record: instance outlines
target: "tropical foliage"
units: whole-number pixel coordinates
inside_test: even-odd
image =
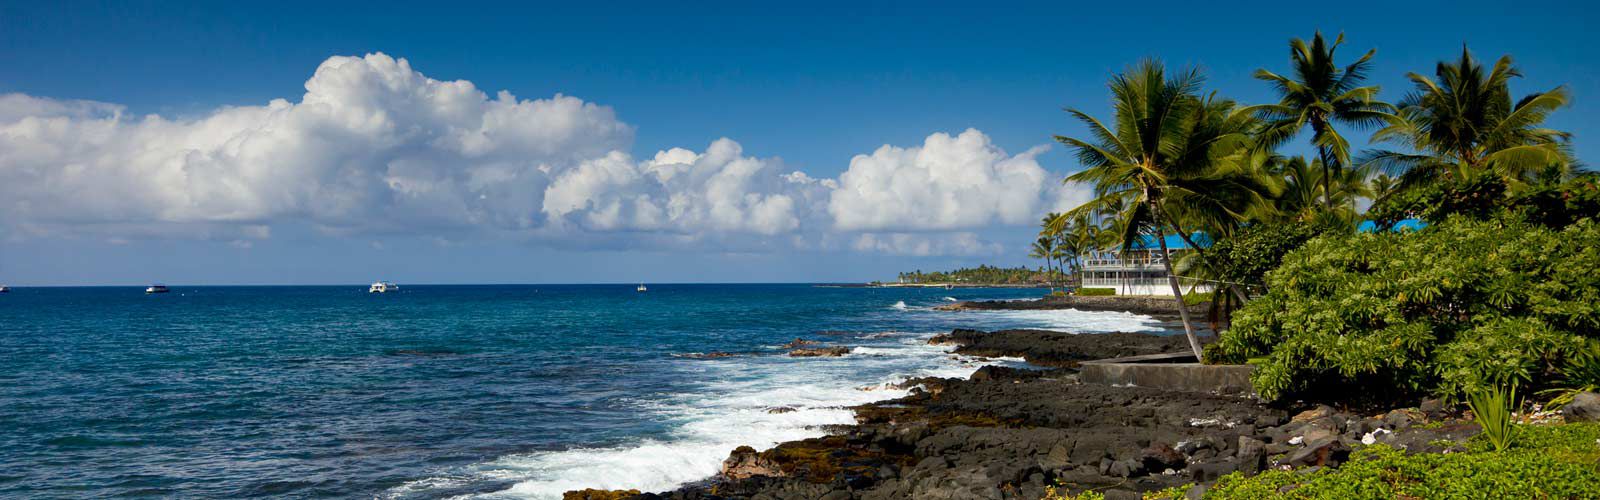
[[[1206,499],[1317,499],[1338,500],[1383,498],[1594,498],[1594,485],[1600,484],[1600,469],[1594,466],[1600,459],[1600,423],[1547,426],[1524,426],[1517,441],[1501,452],[1494,452],[1486,439],[1474,438],[1463,453],[1410,453],[1381,444],[1359,449],[1343,467],[1312,470],[1271,470],[1249,478],[1238,472],[1223,477],[1202,496]],[[1179,498],[1172,494],[1152,498]]]
[[[1374,141],[1400,146],[1401,150],[1380,150],[1367,153],[1364,163],[1398,176],[1403,185],[1426,184],[1438,179],[1463,179],[1487,172],[1512,183],[1534,179],[1548,170],[1570,172],[1574,163],[1569,150],[1570,134],[1544,127],[1542,122],[1553,112],[1567,105],[1570,97],[1564,86],[1514,99],[1508,85],[1513,78],[1522,76],[1508,55],[1500,58],[1488,71],[1465,48],[1455,62],[1439,62],[1435,71],[1435,79],[1413,73],[1407,76],[1417,88],[1400,102],[1399,114],[1373,136]]]
[[[1269,186],[1245,163],[1257,121],[1249,111],[1228,100],[1198,95],[1204,79],[1196,69],[1170,74],[1158,61],[1146,60],[1113,77],[1109,85],[1113,98],[1112,128],[1081,110],[1068,110],[1089,129],[1090,139],[1057,136],[1058,140],[1074,148],[1085,169],[1067,179],[1093,185],[1096,199],[1057,218],[1069,220],[1115,207],[1122,209],[1114,216],[1122,222],[1117,240],[1126,249],[1146,233],[1153,234],[1163,254],[1169,253],[1164,239],[1169,230],[1188,238],[1184,222],[1198,223],[1209,227],[1238,221],[1265,204]],[[1191,347],[1198,357],[1201,348],[1186,307],[1178,307]],[[1174,297],[1181,304],[1182,292],[1175,276],[1170,282]],[[1169,275],[1174,275],[1171,259],[1162,259]]]
[[[1284,257],[1282,266],[1265,276],[1270,292],[1249,304],[1235,316],[1233,326],[1208,352],[1208,359],[1239,362],[1261,357],[1253,379],[1262,396],[1272,399],[1317,388],[1331,395],[1340,387],[1360,387],[1363,395],[1433,393],[1448,397],[1514,380],[1528,388],[1554,385],[1561,369],[1571,364],[1588,339],[1600,338],[1600,275],[1592,271],[1593,262],[1600,262],[1600,224],[1589,218],[1559,230],[1532,224],[1508,215],[1485,222],[1459,217],[1417,232],[1389,232],[1319,237]]]
[[[1323,186],[1320,191],[1325,207],[1331,209],[1338,203],[1334,196],[1338,191],[1332,184],[1346,177],[1344,168],[1351,164],[1351,143],[1338,131],[1336,124],[1360,128],[1377,126],[1391,119],[1391,106],[1378,100],[1379,87],[1362,85],[1376,52],[1372,49],[1350,64],[1340,67],[1335,63],[1335,51],[1345,41],[1342,33],[1330,44],[1319,31],[1310,41],[1295,39],[1290,41],[1291,76],[1283,76],[1264,69],[1256,70],[1256,78],[1270,83],[1280,97],[1279,103],[1252,107],[1268,122],[1258,136],[1262,147],[1274,147],[1289,141],[1302,129],[1308,128],[1312,131],[1311,141],[1318,154],[1314,162],[1302,162],[1302,167],[1312,166],[1321,173],[1315,178]]]

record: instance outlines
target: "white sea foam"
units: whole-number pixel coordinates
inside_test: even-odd
[[[478,496],[484,498],[559,498],[564,491],[587,488],[663,491],[717,474],[722,462],[735,447],[746,445],[763,450],[782,442],[824,436],[821,426],[854,423],[854,415],[847,407],[908,395],[908,391],[891,386],[891,382],[922,376],[965,377],[983,365],[1008,362],[1004,360],[985,360],[949,354],[947,347],[926,345],[927,334],[892,337],[870,346],[854,347],[851,356],[839,358],[791,358],[783,355],[694,361],[708,371],[706,387],[650,408],[660,419],[679,424],[669,439],[640,441],[619,447],[581,449],[513,455],[397,487],[385,496],[399,497],[451,489],[481,481],[516,482],[510,489]],[[767,410],[784,406],[795,411],[774,413]]]
[[[955,302],[959,301],[956,298],[947,296],[942,298],[945,299],[943,300],[950,302]]]
[[[854,423],[854,416],[847,407],[904,396],[909,392],[892,384],[908,378],[930,376],[963,378],[987,364],[1021,364],[1021,359],[1001,358],[982,359],[951,354],[948,347],[927,345],[931,333],[894,332],[890,335],[869,335],[870,343],[852,348],[851,356],[835,358],[793,358],[786,356],[762,356],[688,360],[704,383],[701,387],[666,400],[652,402],[641,410],[674,428],[667,436],[608,448],[586,448],[512,455],[477,465],[445,471],[431,478],[411,482],[388,491],[386,497],[429,496],[453,493],[477,483],[513,483],[508,489],[470,497],[555,499],[568,490],[588,488],[663,491],[713,476],[733,449],[744,444],[762,450],[782,442],[822,436],[821,426]],[[999,328],[1026,327],[1054,328],[1086,332],[1157,330],[1155,319],[1131,314],[1059,310],[975,312],[961,320]],[[776,414],[768,410],[779,406],[795,410]],[[916,309],[914,314],[946,314]],[[894,309],[908,309],[902,300]]]
[[[1049,329],[1082,333],[1135,332],[1163,331],[1160,321],[1150,316],[1123,312],[1083,311],[1072,309],[1056,310],[1023,310],[969,311],[963,313],[962,320],[980,327],[1014,328],[1023,327]]]
[[[893,305],[891,307],[898,310],[907,310],[908,308],[907,304],[903,301],[898,301]]]

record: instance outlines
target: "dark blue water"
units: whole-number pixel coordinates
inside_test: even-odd
[[[968,373],[983,361],[953,358],[925,344],[926,336],[955,327],[1051,327],[1089,332],[1151,328],[1151,321],[1128,315],[1071,312],[943,313],[927,307],[953,299],[1037,296],[1038,290],[952,290],[823,288],[806,285],[653,285],[647,294],[619,285],[517,286],[405,286],[399,294],[368,294],[364,287],[173,287],[171,294],[147,296],[135,288],[21,288],[0,297],[0,497],[42,497],[131,495],[233,497],[269,496],[550,497],[572,486],[664,488],[708,475],[736,444],[764,445],[818,434],[817,425],[850,421],[841,406],[896,396],[897,391],[873,385],[907,376]],[[777,345],[799,337],[856,348],[842,359],[788,358]],[[756,354],[700,360],[684,354],[716,351]],[[765,411],[778,405],[799,410],[780,414]]]

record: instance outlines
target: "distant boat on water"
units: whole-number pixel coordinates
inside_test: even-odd
[[[2,285],[0,285],[0,293],[9,293],[10,289],[6,286]]]
[[[369,293],[380,293],[395,292],[399,291],[399,286],[391,282],[379,281],[369,286]]]
[[[646,286],[645,285],[641,283],[636,289],[637,292],[645,292],[648,290]]]
[[[169,289],[164,285],[159,284],[155,284],[146,288],[145,293],[147,294],[168,293]]]

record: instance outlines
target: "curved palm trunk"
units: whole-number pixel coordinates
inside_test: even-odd
[[[1165,239],[1163,224],[1158,222],[1155,226],[1156,230],[1156,239],[1158,243],[1164,267],[1168,275],[1168,280],[1176,302],[1187,339],[1198,361],[1203,361],[1202,348],[1197,337],[1181,292],[1181,287],[1172,265]],[[1151,202],[1151,209],[1154,214],[1161,214],[1157,203]]]
[[[1169,215],[1168,220],[1172,223],[1178,234],[1197,254],[1203,260],[1209,262],[1203,249],[1193,241],[1187,232],[1180,226]],[[1229,289],[1242,304],[1249,301],[1247,296],[1236,284],[1226,284]]]

